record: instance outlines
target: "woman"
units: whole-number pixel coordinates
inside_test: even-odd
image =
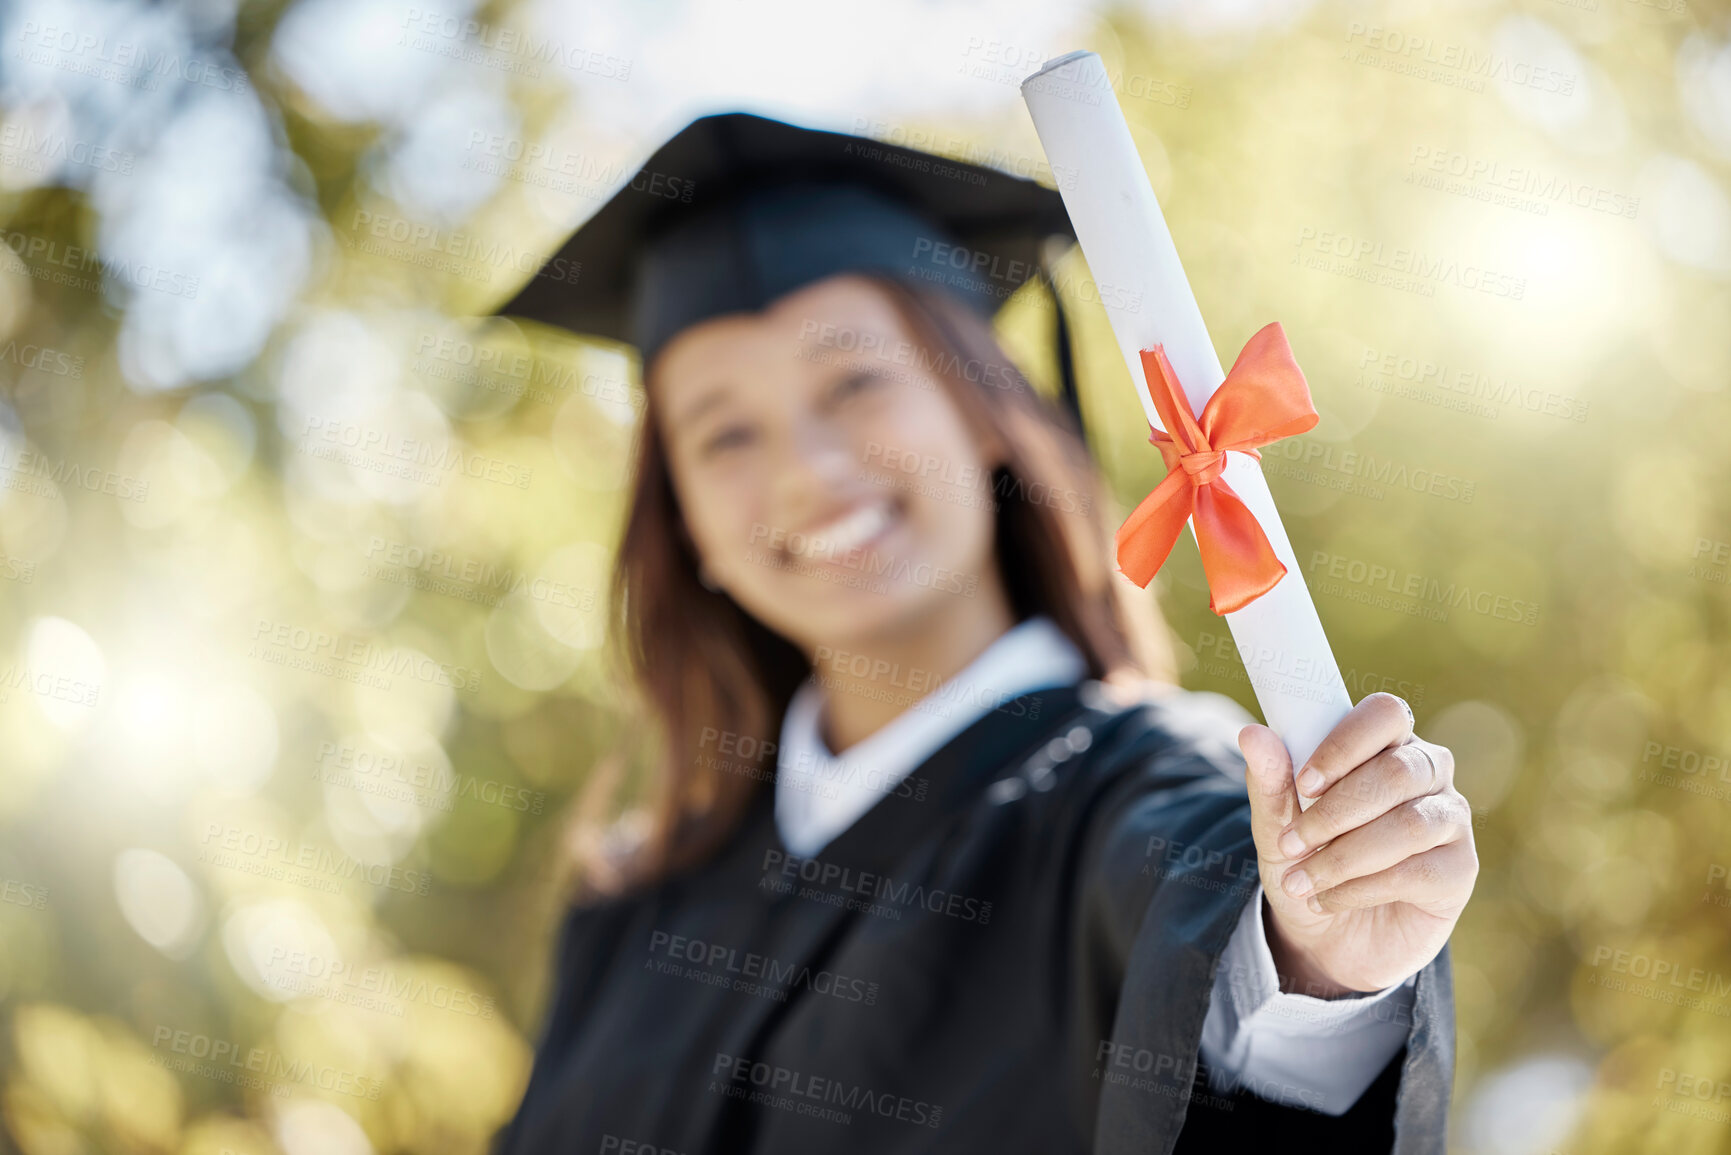
[[[1142,595],[1111,571],[1101,493],[1078,437],[1008,364],[986,321],[988,306],[1033,273],[1038,242],[1064,226],[1053,193],[983,169],[960,181],[908,152],[738,115],[696,121],[652,158],[644,172],[711,195],[664,205],[640,178],[590,221],[561,255],[580,280],[534,283],[506,311],[634,341],[643,352],[647,403],[618,578],[624,644],[667,747],[655,827],[607,888],[571,909],[560,933],[553,1002],[523,1105],[501,1144],[506,1152],[1133,1152],[1243,1148],[1264,1135],[1282,1149],[1441,1151],[1452,1063],[1452,1009],[1445,944],[1477,875],[1469,815],[1446,750],[1413,737],[1411,710],[1389,694],[1360,701],[1297,776],[1273,732],[1231,717],[1216,697],[1150,687],[1161,666]]]

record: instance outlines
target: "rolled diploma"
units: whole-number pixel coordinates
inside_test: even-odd
[[[1022,82],[1022,93],[1052,169],[1075,174],[1061,193],[1150,425],[1161,428],[1144,376],[1139,350],[1162,344],[1193,410],[1199,416],[1225,375],[1101,59],[1092,52],[1075,52],[1056,59]],[[1295,774],[1352,704],[1257,460],[1232,450],[1223,477],[1255,517],[1288,572],[1273,589],[1243,609],[1225,616],[1266,720],[1287,745]]]

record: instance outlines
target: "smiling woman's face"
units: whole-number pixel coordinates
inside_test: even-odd
[[[754,617],[807,652],[905,632],[967,599],[998,592],[990,475],[998,453],[971,427],[941,380],[892,352],[918,345],[890,297],[868,279],[831,277],[782,298],[762,313],[718,318],[681,331],[659,354],[650,383],[673,482],[688,529],[708,577]]]

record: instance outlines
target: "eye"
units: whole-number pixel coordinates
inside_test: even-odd
[[[722,427],[704,439],[700,446],[700,451],[705,458],[747,447],[756,440],[756,431],[753,427],[742,424],[733,424]]]
[[[832,390],[831,401],[842,401],[862,393],[870,392],[879,388],[886,382],[886,378],[876,370],[867,368],[854,371],[841,379]]]

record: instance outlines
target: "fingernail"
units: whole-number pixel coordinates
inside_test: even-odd
[[[1323,906],[1318,896],[1313,896],[1308,899],[1307,904],[1308,908],[1313,912],[1318,914],[1323,913]]]
[[[1321,772],[1313,768],[1309,768],[1302,773],[1297,782],[1299,791],[1308,796],[1313,796],[1320,792],[1326,780]]]
[[[1304,852],[1305,844],[1302,838],[1293,829],[1288,829],[1279,836],[1278,845],[1280,850],[1287,858],[1296,858]]]
[[[1309,894],[1312,888],[1312,883],[1305,871],[1301,868],[1294,868],[1284,876],[1283,887],[1290,896],[1300,898]]]

